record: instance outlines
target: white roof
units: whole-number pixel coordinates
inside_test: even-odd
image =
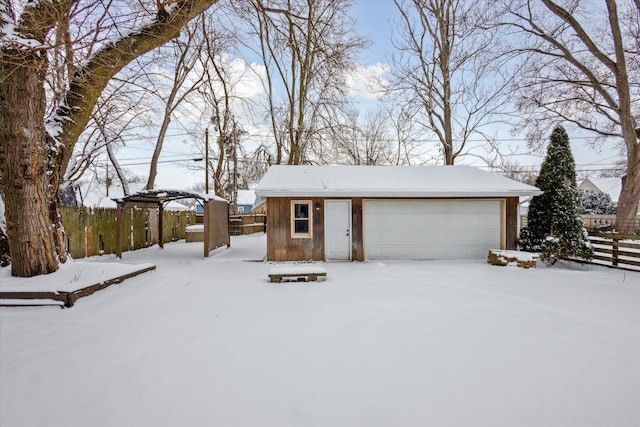
[[[187,206],[175,200],[173,200],[169,202],[164,206],[164,210],[180,211],[184,211],[195,210]]]
[[[596,178],[587,178],[579,185],[578,189],[597,190],[601,192],[609,194],[609,195],[614,203],[617,203],[621,190],[622,186],[622,182],[621,178],[617,177],[612,178],[604,177],[600,177]]]
[[[542,193],[538,188],[501,176],[469,166],[291,166],[278,165],[270,167],[254,191],[260,197],[335,197],[339,196],[346,197],[502,197],[538,195]]]
[[[240,205],[249,205],[253,206],[256,199],[255,191],[253,190],[238,190],[237,195],[237,204]]]

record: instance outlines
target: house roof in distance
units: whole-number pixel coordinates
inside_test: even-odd
[[[538,195],[543,192],[536,187],[469,166],[293,166],[277,165],[271,166],[256,188],[256,194],[260,197],[395,197],[509,197]]]
[[[189,192],[181,190],[173,190],[169,189],[165,190],[161,189],[155,189],[153,190],[144,190],[131,195],[112,199],[117,203],[121,203],[126,204],[130,203],[161,204],[165,204],[172,201],[183,199],[192,198],[206,202],[211,200],[226,201],[226,200],[214,195],[208,194]]]
[[[580,189],[595,191],[599,191],[610,195],[612,202],[617,203],[622,187],[622,179],[618,177],[609,178],[611,177],[598,177],[596,178],[592,177],[590,178],[585,178],[578,187]]]

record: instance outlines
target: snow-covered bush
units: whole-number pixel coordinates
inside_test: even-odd
[[[611,214],[616,214],[616,208],[613,203],[611,198],[608,193],[598,192],[587,190],[581,190],[579,191],[582,210],[582,214],[598,215]]]
[[[593,248],[591,244],[588,240],[586,231],[581,239],[571,239],[561,238],[551,235],[546,236],[541,246],[541,255],[540,259],[548,265],[553,265],[558,260],[573,257],[587,260],[593,258]]]

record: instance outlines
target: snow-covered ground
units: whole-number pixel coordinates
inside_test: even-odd
[[[269,283],[267,275],[273,265],[261,261],[265,252],[265,235],[233,237],[231,249],[218,250],[211,258],[201,259],[202,243],[177,243],[124,254],[125,264],[156,263],[157,269],[78,301],[74,308],[30,307],[0,309],[0,426],[568,426],[640,426],[640,273],[577,265],[532,269],[490,266],[483,261],[324,263],[328,279],[315,283]],[[122,262],[100,256],[82,264],[84,271],[108,262]],[[56,273],[40,280],[54,281]]]

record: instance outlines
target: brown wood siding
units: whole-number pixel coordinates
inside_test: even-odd
[[[267,198],[267,260],[272,261],[297,261],[301,260],[320,261],[324,260],[324,229],[323,225],[324,219],[323,198],[296,197],[294,198]],[[292,200],[311,200],[312,238],[291,238],[291,204]],[[318,212],[315,208],[315,204],[320,204],[321,208]]]
[[[364,246],[363,237],[364,233],[363,226],[363,198],[353,198],[351,203],[352,209],[352,224],[351,228],[352,240],[352,261],[364,261]]]
[[[324,200],[351,200],[352,244],[352,250],[351,259],[355,261],[364,261],[363,198],[325,198],[301,197],[289,198],[271,197],[266,199],[267,213],[267,260],[272,261],[299,261],[303,260],[318,261],[324,260]],[[291,238],[291,204],[292,200],[310,200],[313,220],[311,238]],[[518,197],[505,198],[504,221],[501,227],[504,231],[505,249],[517,249],[517,231]],[[455,198],[419,199],[387,198],[366,198],[370,200],[468,200],[468,198]],[[489,200],[502,200],[499,198],[485,198]],[[320,207],[319,212],[315,208],[317,203]],[[483,200],[483,198],[473,198],[472,200]]]
[[[230,244],[229,219],[229,209],[227,201],[212,200],[205,203],[205,212],[208,217],[203,238],[205,239],[204,254],[205,258],[209,256],[209,252],[215,249],[226,245],[228,247]]]
[[[506,225],[506,250],[517,250],[517,235],[518,231],[517,227],[518,219],[518,209],[519,197],[510,197],[506,199],[506,219],[505,217]]]

